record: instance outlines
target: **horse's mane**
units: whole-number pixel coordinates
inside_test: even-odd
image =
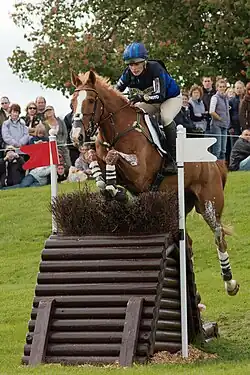
[[[110,83],[110,79],[106,77],[103,77],[95,73],[96,81],[95,85],[105,89],[111,92],[115,95],[119,97],[125,102],[127,102],[127,100],[125,96],[119,91],[114,88],[113,87]],[[89,72],[85,72],[87,73],[80,73],[79,76],[78,76],[84,86],[86,84],[89,76]]]

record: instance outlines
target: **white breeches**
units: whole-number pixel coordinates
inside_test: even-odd
[[[168,99],[164,102],[160,104],[161,103],[150,104],[143,102],[139,102],[134,105],[140,108],[141,108],[150,114],[154,114],[158,112],[160,112],[161,118],[164,123],[164,126],[168,126],[173,120],[179,112],[181,110],[182,104],[182,96],[181,94],[176,97]]]

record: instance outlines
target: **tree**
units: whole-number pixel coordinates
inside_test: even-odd
[[[137,40],[143,41],[148,48],[151,56],[163,59],[172,75],[183,85],[189,85],[196,81],[203,75],[222,75],[231,80],[250,78],[250,41],[249,34],[250,0],[180,0],[175,2],[168,0],[147,0],[88,0],[84,2],[80,0],[43,0],[38,3],[32,3],[21,1],[15,5],[15,10],[12,15],[15,24],[25,30],[25,38],[33,44],[32,52],[28,52],[18,47],[8,60],[13,72],[24,78],[39,82],[50,88],[57,88],[64,93],[71,90],[70,71],[83,72],[92,67],[100,74],[109,77],[115,82],[121,73],[123,65],[122,55],[125,45],[132,41]]]

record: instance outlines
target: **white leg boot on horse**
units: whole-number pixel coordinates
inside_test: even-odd
[[[90,163],[89,166],[90,169],[93,177],[95,180],[97,188],[98,188],[101,190],[105,190],[106,186],[106,184],[101,171],[100,167],[98,163],[97,156],[95,150],[89,150],[88,153],[88,159]]]
[[[123,201],[127,200],[126,191],[125,189],[119,186],[117,186],[116,169],[116,163],[118,162],[119,158],[119,154],[116,150],[112,149],[112,150],[108,151],[107,155],[105,159],[106,165],[106,185],[105,190],[110,196],[110,198],[113,198],[119,201]]]

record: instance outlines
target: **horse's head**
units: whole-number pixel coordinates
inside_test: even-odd
[[[103,114],[104,110],[104,105],[96,89],[96,74],[92,71],[88,71],[90,72],[85,73],[81,78],[74,73],[72,73],[72,83],[76,88],[72,98],[72,105],[74,114],[71,134],[71,138],[74,145],[79,146],[93,137],[97,130],[99,125],[99,122]]]

